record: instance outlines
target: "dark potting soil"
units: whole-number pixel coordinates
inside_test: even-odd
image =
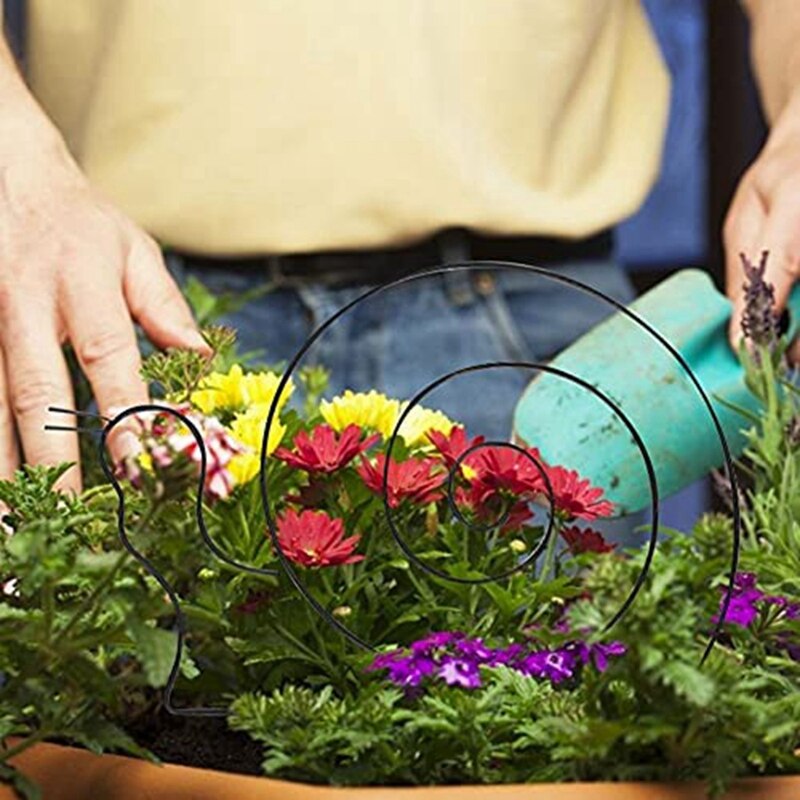
[[[230,730],[222,718],[178,717],[162,712],[130,732],[137,743],[148,749],[165,762],[182,765],[252,775],[262,775],[261,762],[263,758],[263,747],[246,734]]]

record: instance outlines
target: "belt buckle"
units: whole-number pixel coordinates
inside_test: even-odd
[[[266,271],[269,282],[275,289],[296,288],[296,284],[291,277],[286,274],[282,268],[282,264],[285,258],[281,255],[280,254],[266,256]]]

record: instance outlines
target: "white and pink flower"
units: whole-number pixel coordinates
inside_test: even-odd
[[[133,420],[139,428],[138,438],[142,449],[138,456],[125,458],[117,467],[118,475],[127,479],[135,486],[141,486],[144,470],[164,474],[183,457],[197,467],[198,473],[202,462],[202,450],[195,436],[179,418],[164,412],[149,411],[134,415]],[[227,498],[237,484],[229,469],[231,459],[246,450],[215,417],[205,416],[184,405],[174,409],[195,425],[202,437],[206,456],[206,472],[204,484],[204,492],[209,501]]]

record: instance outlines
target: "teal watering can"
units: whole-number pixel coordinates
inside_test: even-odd
[[[651,490],[644,458],[633,436],[611,404],[617,407],[635,428],[654,468],[660,499],[676,492],[724,463],[723,449],[710,412],[683,366],[661,342],[622,312],[617,312],[558,355],[550,364],[555,372],[541,372],[527,387],[514,412],[514,438],[519,443],[538,447],[544,461],[570,467],[602,488],[622,516],[651,506]],[[744,384],[744,371],[728,343],[727,332],[731,311],[730,301],[716,290],[708,274],[691,268],[674,274],[628,307],[657,331],[681,354],[712,404],[733,457],[743,453],[748,420],[730,405],[755,412],[757,403]],[[790,335],[796,333],[800,312],[800,284],[789,297]],[[595,389],[597,394],[567,377],[571,375]]]

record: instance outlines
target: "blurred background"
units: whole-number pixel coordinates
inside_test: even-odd
[[[618,228],[617,255],[629,270],[639,290],[645,290],[674,270],[690,265],[706,269],[721,287],[723,271],[720,232],[726,210],[739,177],[764,142],[765,128],[749,65],[747,20],[736,0],[643,0],[673,79],[671,109],[661,176],[641,210]],[[708,483],[702,482],[663,502],[661,510],[663,524],[679,528],[689,528],[699,512],[714,505]],[[24,0],[3,0],[7,29],[17,55],[23,60]]]

